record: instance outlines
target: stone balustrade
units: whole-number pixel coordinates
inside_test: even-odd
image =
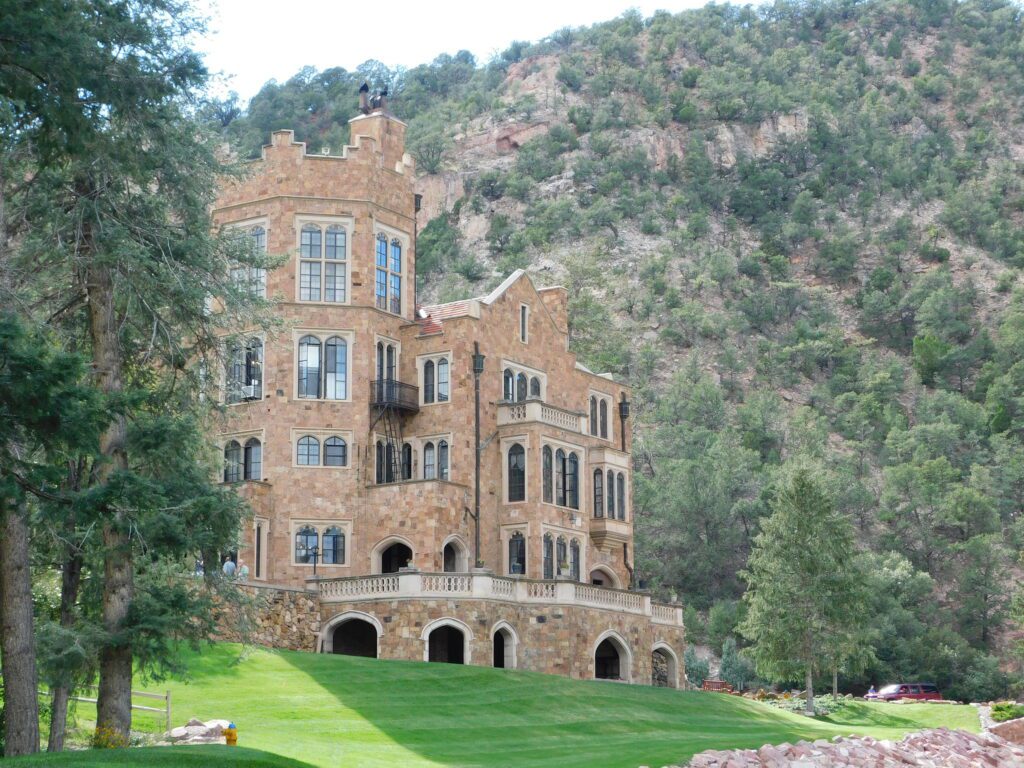
[[[319,591],[323,603],[345,603],[375,600],[383,598],[406,599],[469,598],[512,602],[523,604],[543,604],[588,607],[651,617],[654,623],[683,627],[682,610],[680,606],[653,603],[649,594],[614,589],[571,581],[556,581],[501,577],[486,572],[468,573],[423,573],[415,571],[405,571],[395,574],[309,580]]]
[[[585,431],[585,414],[556,407],[545,403],[537,398],[517,403],[501,403],[498,413],[498,426],[531,422],[537,422],[547,424],[570,432],[581,433]]]

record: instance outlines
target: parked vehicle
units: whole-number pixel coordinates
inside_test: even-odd
[[[900,683],[885,686],[876,692],[870,692],[863,697],[868,700],[881,701],[893,701],[901,699],[932,700],[942,700],[942,695],[935,684],[927,683]]]

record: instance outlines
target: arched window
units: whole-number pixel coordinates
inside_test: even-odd
[[[324,442],[324,466],[342,467],[347,465],[347,444],[341,437],[327,437]]]
[[[347,343],[344,339],[335,336],[328,339],[325,345],[325,398],[341,400],[347,398]]]
[[[503,397],[506,402],[514,402],[515,398],[515,378],[513,372],[509,369],[506,368],[503,373]]]
[[[530,381],[530,396],[533,398],[541,398],[541,383],[539,377],[532,377]]]
[[[557,540],[556,546],[557,566],[557,573],[559,576],[567,574],[569,568],[567,544],[565,538],[560,536]]]
[[[318,439],[308,435],[300,438],[297,442],[297,464],[301,466],[318,466],[320,463],[320,445]]]
[[[324,297],[326,302],[342,303],[346,302],[346,265],[344,261],[346,257],[346,232],[344,228],[338,225],[331,225],[327,227],[325,248]]]
[[[590,398],[590,417],[589,422],[590,430],[590,434],[597,437],[598,431],[598,413],[597,398],[593,394]]]
[[[313,224],[305,224],[300,233],[300,301],[321,301],[321,280],[322,232],[320,228]]]
[[[528,390],[528,380],[526,374],[522,373],[519,373],[516,378],[516,400],[520,402],[527,400]]]
[[[411,443],[404,443],[402,449],[402,461],[401,476],[403,480],[412,480],[413,464],[413,453]]]
[[[449,480],[449,446],[447,440],[439,440],[438,445],[438,475],[441,480]]]
[[[434,442],[428,442],[424,445],[423,454],[424,479],[436,479],[436,456]]]
[[[550,446],[545,445],[542,450],[542,472],[543,494],[543,501],[549,503],[553,503],[553,466],[552,450]]]
[[[377,367],[377,379],[382,381],[385,377],[385,361],[384,346],[382,342],[377,342],[377,353],[376,357]]]
[[[615,519],[615,474],[613,471],[609,470],[607,474],[607,515],[609,519]]]
[[[244,451],[244,480],[262,480],[262,455],[261,444],[259,440],[255,438],[251,438],[245,442]]]
[[[525,575],[526,571],[526,543],[524,535],[520,532],[516,530],[509,539],[509,574],[516,575]]]
[[[604,502],[603,479],[603,473],[601,469],[595,469],[593,475],[593,516],[599,518],[604,516]]]
[[[510,447],[508,454],[508,502],[525,501],[526,473],[525,450],[521,444],[515,444]]]
[[[561,448],[555,451],[555,503],[561,506],[565,506],[566,501],[565,484],[565,453]]]
[[[434,402],[434,380],[435,366],[433,361],[428,361],[424,364],[423,375],[423,400],[426,405]]]
[[[580,544],[577,539],[573,539],[570,543],[569,550],[569,555],[570,575],[573,580],[580,581]]]
[[[551,533],[546,533],[543,539],[543,579],[554,579],[554,542]]]
[[[618,497],[617,501],[618,517],[619,520],[625,520],[625,504],[626,500],[625,481],[625,477],[623,473],[619,473],[617,479],[617,491]]]
[[[607,400],[601,399],[599,406],[600,408],[600,437],[607,439],[608,437],[608,411]]]
[[[402,247],[401,242],[397,239],[391,239],[391,259],[390,268],[392,272],[401,273],[402,271]]]
[[[298,387],[298,398],[320,398],[321,345],[319,339],[313,336],[305,336],[300,339],[299,346]]]
[[[579,509],[579,498],[578,494],[579,482],[579,464],[578,459],[575,453],[570,453],[567,458],[566,463],[565,489],[566,491],[566,506],[575,509]]]
[[[243,470],[241,445],[236,441],[232,440],[225,445],[224,452],[224,481],[228,483],[239,482],[242,478],[242,470]]]
[[[321,562],[326,565],[331,564],[335,564],[340,565],[345,563],[345,535],[341,528],[336,526],[331,526],[324,531],[321,558]]]
[[[298,564],[309,564],[313,563],[313,549],[318,546],[318,534],[315,528],[311,526],[303,526],[296,531],[295,540],[295,562]]]
[[[449,391],[450,387],[449,376],[449,364],[447,358],[443,358],[437,361],[437,402],[447,402],[449,399]]]

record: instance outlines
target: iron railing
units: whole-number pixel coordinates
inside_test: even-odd
[[[391,406],[406,410],[417,411],[419,406],[419,391],[418,387],[404,383],[394,379],[381,379],[371,381],[370,400],[372,406],[378,407]]]

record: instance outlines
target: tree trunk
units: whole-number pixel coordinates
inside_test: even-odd
[[[837,666],[833,666],[832,685],[832,695],[837,698],[838,695],[838,670]]]
[[[132,551],[123,512],[109,509],[103,531],[105,553],[102,616],[104,628],[109,636],[100,653],[96,730],[103,735],[103,743],[114,745],[126,744],[130,733],[131,709],[132,648],[121,632],[134,596]],[[92,258],[86,281],[94,374],[98,388],[104,393],[115,394],[123,390],[122,364],[112,271],[108,266],[99,262],[95,254],[89,254]],[[109,460],[99,463],[94,480],[99,484],[104,483],[113,472],[127,470],[126,425],[123,417],[117,415],[102,435],[100,442],[100,453]],[[84,237],[87,251],[92,245],[87,226]]]
[[[32,591],[29,552],[29,529],[24,506],[0,499],[0,651],[4,683],[5,745],[4,756],[9,757],[39,752],[38,684],[34,638]]]
[[[82,565],[82,558],[73,545],[69,542],[62,571],[60,623],[63,628],[69,629],[73,626],[75,617],[74,608],[77,601]],[[51,713],[51,721],[47,748],[48,752],[63,752],[67,721],[67,712],[71,689],[69,682],[65,680],[64,684],[55,686],[52,690]]]
[[[815,712],[814,707],[813,674],[812,666],[809,662],[806,668],[805,685],[806,689],[805,694],[806,698],[805,711],[807,715],[813,716]]]

